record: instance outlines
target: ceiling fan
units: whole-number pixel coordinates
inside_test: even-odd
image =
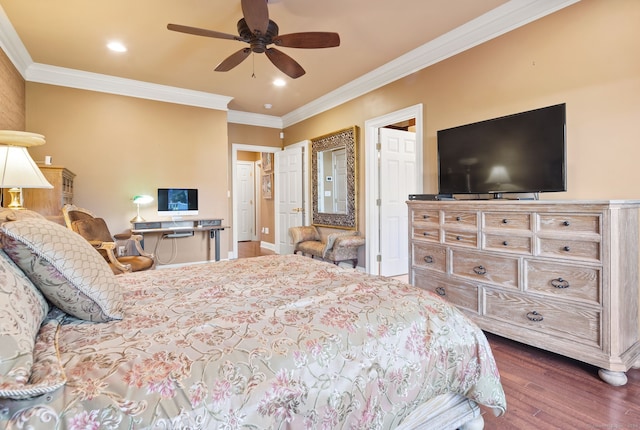
[[[237,26],[239,36],[229,34],[216,31],[170,23],[166,26],[169,30],[201,36],[223,39],[235,40],[247,43],[251,46],[239,50],[222,61],[214,70],[223,72],[231,70],[248,57],[251,52],[258,53],[265,53],[271,62],[282,72],[295,79],[305,74],[305,70],[292,58],[280,50],[268,46],[272,44],[282,47],[315,49],[320,48],[336,47],[340,45],[340,39],[338,33],[326,32],[304,32],[279,35],[279,29],[276,23],[269,19],[267,0],[241,0],[243,18],[238,21]]]

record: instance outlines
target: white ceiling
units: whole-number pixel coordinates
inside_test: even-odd
[[[253,54],[230,72],[213,71],[219,62],[246,45],[242,42],[189,35],[166,30],[167,23],[174,23],[237,35],[236,24],[242,16],[240,0],[120,0],[98,1],[76,0],[0,0],[0,44],[26,80],[103,91],[208,107],[230,109],[230,121],[280,127],[293,123],[427,66],[576,2],[569,0],[268,0],[270,18],[278,24],[281,34],[308,31],[329,31],[340,33],[341,44],[338,48],[316,49],[279,48],[302,65],[307,74],[295,80],[289,78],[272,65],[264,54]],[[127,53],[111,53],[105,46],[110,40],[119,40],[128,47]],[[274,87],[271,82],[279,76],[288,83],[284,88]]]

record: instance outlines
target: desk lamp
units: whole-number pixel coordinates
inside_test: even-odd
[[[130,220],[131,223],[138,222],[143,222],[146,220],[140,216],[140,205],[142,204],[146,204],[150,203],[154,200],[152,196],[146,195],[137,195],[133,197],[133,203],[137,205],[137,216]]]
[[[46,142],[43,135],[20,131],[0,130],[0,188],[10,188],[11,202],[7,207],[11,209],[25,209],[22,205],[22,188],[53,188],[42,173],[27,151],[27,147],[42,145]]]

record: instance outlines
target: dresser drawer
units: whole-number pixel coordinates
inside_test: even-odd
[[[412,222],[427,222],[432,223],[439,224],[439,214],[440,214],[439,210],[416,209],[412,211]]]
[[[564,259],[576,259],[595,262],[600,262],[601,258],[601,246],[600,242],[591,240],[579,240],[551,238],[538,238],[538,243],[539,255]]]
[[[470,310],[477,314],[479,309],[478,292],[478,288],[473,285],[456,281],[455,284],[446,279],[442,279],[436,276],[431,275],[425,270],[416,269],[414,282],[417,287],[433,292],[456,306]]]
[[[483,213],[483,228],[507,230],[531,230],[531,219],[532,215],[528,213],[492,212]]]
[[[447,262],[446,258],[447,252],[446,248],[442,246],[414,242],[413,245],[413,253],[412,251],[413,259],[412,264],[417,267],[421,267],[443,273],[446,273],[447,269]]]
[[[527,236],[488,234],[484,234],[483,249],[514,253],[532,255],[532,236]]]
[[[470,231],[450,230],[445,230],[443,233],[443,239],[444,243],[475,248],[479,247],[478,246],[477,230]]]
[[[435,242],[440,242],[440,230],[438,225],[427,224],[419,223],[414,223],[412,227],[413,235],[413,239],[420,239]]]
[[[591,302],[595,304],[601,303],[601,292],[600,294],[601,277],[599,268],[583,267],[576,265],[557,264],[546,262],[525,260],[524,267],[524,274],[525,290],[555,297],[565,298],[571,300],[581,300]]]
[[[516,289],[518,288],[519,260],[517,257],[502,256],[496,256],[485,253],[476,252],[454,249],[452,252],[452,273],[461,277],[485,283],[490,283],[502,286]]]
[[[495,291],[487,289],[483,291],[484,295],[484,314],[488,317],[504,321],[511,324],[546,333],[553,336],[561,337],[573,342],[579,342],[590,345],[600,346],[600,327],[601,315],[597,310],[557,303],[549,299],[537,299],[521,294]]]
[[[443,223],[445,227],[454,226],[477,227],[478,223],[477,218],[477,213],[468,211],[445,211],[443,218]]]
[[[572,214],[545,214],[543,213],[538,215],[538,227],[539,231],[547,232],[560,233],[564,232],[569,233],[590,233],[601,234],[601,217],[597,214],[586,214],[582,215]]]

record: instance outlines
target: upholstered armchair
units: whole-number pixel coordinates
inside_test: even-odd
[[[351,261],[353,268],[357,267],[358,259],[358,251],[359,247],[365,244],[365,240],[358,231],[342,231],[334,233],[330,233],[323,237],[315,226],[300,226],[298,227],[292,227],[288,230],[294,242],[294,254],[301,253],[301,254],[319,258],[330,261],[337,265],[342,261]]]
[[[95,218],[92,213],[85,209],[77,207],[74,205],[65,205],[62,210],[66,226],[86,239],[105,259],[115,274],[140,271],[149,269],[153,267],[155,263],[154,255],[146,252],[141,245],[142,236],[129,233],[123,233],[112,236],[103,218]],[[116,244],[114,239],[119,240],[134,240],[136,251],[141,255],[121,256],[116,256]]]

